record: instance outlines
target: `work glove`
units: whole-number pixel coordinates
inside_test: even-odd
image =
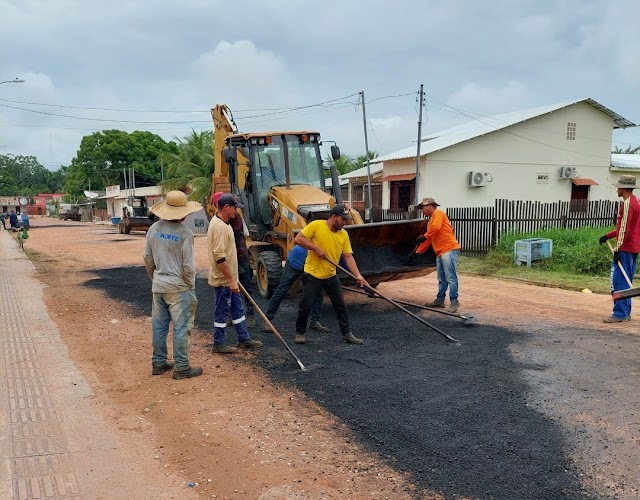
[[[608,239],[607,235],[604,235],[600,237],[599,240],[600,245],[605,244]]]
[[[613,253],[613,262],[617,265],[619,264],[620,260],[620,256],[618,251],[617,251]]]
[[[426,237],[423,235],[421,235],[416,238],[416,242],[417,244],[421,244],[425,242],[426,241]]]

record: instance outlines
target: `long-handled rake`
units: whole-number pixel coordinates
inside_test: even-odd
[[[242,285],[243,284],[238,283],[239,287],[246,297],[251,303],[255,309],[270,328],[276,337],[283,343],[287,350],[290,354],[295,360],[302,371],[308,371],[318,366],[315,366],[306,367],[302,362],[295,354],[288,345],[284,339],[271,322],[262,311],[254,300],[247,291]]]
[[[452,342],[459,344],[459,341],[429,323],[404,307],[392,299],[387,297],[371,287],[366,287],[373,295],[377,295],[392,304],[412,317],[430,328],[443,336]],[[355,276],[349,271],[335,262],[325,256],[324,258],[338,269],[353,279],[357,281]]]
[[[624,290],[614,291],[612,295],[613,300],[616,301],[633,297],[640,296],[640,288],[634,288],[631,281],[621,263],[618,260],[617,264],[626,281],[630,288]],[[607,239],[607,243],[612,253],[614,252],[613,248],[610,242]]]
[[[462,320],[464,326],[468,326],[478,323],[475,317],[471,315],[463,315],[442,310],[394,298],[393,300],[398,303],[407,306],[414,307],[419,309],[426,310],[436,313],[445,315],[455,317]],[[366,295],[371,297],[372,295],[362,290],[350,287],[344,286],[343,285],[343,289],[351,292]]]

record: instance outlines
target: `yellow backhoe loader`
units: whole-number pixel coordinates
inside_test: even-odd
[[[328,219],[330,207],[342,202],[339,188],[334,190],[335,196],[330,194],[325,183],[323,162],[320,151],[320,133],[313,131],[282,131],[239,133],[230,110],[226,105],[218,105],[211,110],[214,126],[214,168],[212,192],[222,191],[234,193],[244,206],[243,216],[250,234],[248,241],[250,263],[256,272],[258,288],[262,297],[269,298],[277,286],[282,272],[282,262],[294,244],[295,235],[310,222],[317,219]],[[349,234],[355,257],[362,274],[373,287],[381,282],[425,275],[435,270],[435,255],[430,251],[421,255],[412,255],[416,237],[426,231],[426,221],[422,219],[364,224],[359,213],[351,208],[353,221],[345,228]],[[332,186],[339,186],[336,168],[330,164]],[[333,145],[330,150],[334,161],[340,157],[339,147]]]

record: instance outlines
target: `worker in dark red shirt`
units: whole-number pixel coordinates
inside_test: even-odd
[[[614,186],[617,187],[617,195],[623,199],[619,212],[615,231],[610,232],[602,236],[599,241],[601,245],[611,238],[616,238],[616,242],[613,248],[614,252],[611,270],[611,292],[627,289],[629,285],[618,265],[618,262],[624,269],[631,282],[635,273],[638,254],[640,250],[640,201],[633,195],[633,191],[637,186],[635,177],[631,175],[622,175]],[[631,313],[631,298],[614,301],[613,314],[604,319],[604,323],[613,323],[629,321]]]

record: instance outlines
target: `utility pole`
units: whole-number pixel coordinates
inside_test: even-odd
[[[93,221],[92,220],[92,200],[91,185],[91,181],[89,176],[88,180],[89,190],[89,222]]]
[[[129,194],[128,192],[127,197],[128,205],[132,207],[133,207],[133,199],[135,195],[134,168],[130,166],[129,171]]]
[[[420,160],[421,140],[422,118],[422,113],[424,102],[423,84],[421,84],[420,87],[418,102],[419,102],[419,108],[418,131],[417,145],[416,166],[415,189],[414,206],[419,204],[420,199],[419,196],[420,168]]]
[[[360,94],[362,106],[363,118],[364,131],[365,151],[365,161],[367,169],[368,189],[368,200],[367,207],[365,211],[365,220],[371,220],[372,198],[371,183],[372,179],[371,177],[369,157],[368,140],[367,129],[366,112],[364,91],[361,91]]]

